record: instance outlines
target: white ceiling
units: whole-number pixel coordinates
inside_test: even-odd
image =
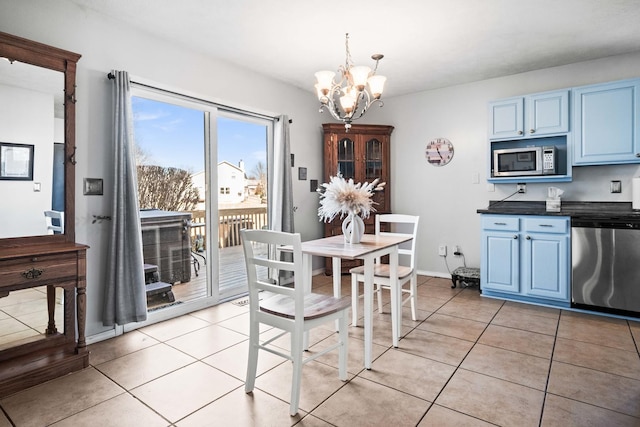
[[[75,4],[126,23],[156,36],[275,78],[312,92],[315,71],[326,69],[334,70],[345,61],[344,34],[350,32],[350,50],[355,63],[372,66],[370,55],[374,53],[385,54],[377,72],[388,77],[385,97],[459,84],[640,50],[640,0],[322,0],[70,0]]]

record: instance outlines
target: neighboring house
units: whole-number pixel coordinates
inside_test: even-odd
[[[244,170],[244,162],[241,160],[237,166],[225,161],[218,163],[218,204],[232,204],[244,202],[248,195],[255,193],[255,187],[259,181],[247,180]],[[192,174],[192,181],[194,186],[198,189],[199,195],[199,202],[195,210],[205,210],[206,188],[206,177],[205,170]]]
[[[257,190],[260,186],[260,180],[256,179],[247,179],[247,194],[250,195],[255,195]]]
[[[218,204],[228,204],[239,203],[245,200],[247,196],[246,187],[246,181],[247,181],[244,170],[244,162],[240,161],[238,167],[226,161],[223,161],[218,164]]]

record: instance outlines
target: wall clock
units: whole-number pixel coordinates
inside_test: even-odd
[[[429,142],[426,148],[426,157],[429,163],[435,166],[443,166],[449,163],[452,159],[454,152],[454,148],[452,143],[446,138],[435,138]]]

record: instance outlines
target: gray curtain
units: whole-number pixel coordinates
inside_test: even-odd
[[[293,208],[293,201],[291,167],[289,127],[289,118],[285,114],[277,118],[274,128],[274,138],[273,145],[268,151],[268,205],[269,213],[268,218],[270,230],[289,232],[294,233]],[[285,271],[281,272],[269,271],[269,277],[282,283],[290,281],[292,276],[291,272]],[[280,255],[284,260],[291,261],[294,256],[290,253],[284,253]],[[271,257],[275,257],[275,247],[269,247]]]
[[[287,115],[283,115],[278,117],[274,127],[274,138],[273,149],[268,152],[269,157],[268,162],[268,177],[269,189],[268,193],[269,217],[269,229],[277,231],[294,232],[293,205],[292,179],[291,172],[289,119]]]
[[[104,299],[103,322],[104,326],[122,325],[127,323],[144,321],[147,317],[145,282],[141,231],[137,195],[137,181],[134,151],[133,120],[128,72],[122,71],[111,71],[115,77],[113,93],[114,144],[113,149],[114,181],[113,192],[112,227],[109,246],[107,270],[107,280]]]

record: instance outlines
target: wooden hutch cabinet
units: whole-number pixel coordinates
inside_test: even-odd
[[[390,189],[390,136],[394,128],[386,125],[353,125],[347,133],[343,123],[329,123],[323,125],[323,151],[324,155],[323,172],[323,182],[329,182],[330,176],[334,176],[339,172],[347,179],[351,178],[356,182],[370,182],[377,178],[386,183],[384,190],[375,193],[373,197],[375,210],[369,218],[365,220],[365,233],[374,233],[375,213],[390,213],[391,206]],[[342,220],[338,217],[329,223],[325,223],[324,230],[324,237],[342,234]],[[348,273],[349,269],[362,263],[358,260],[350,261],[342,260],[342,273]],[[327,258],[325,264],[325,271],[327,275],[332,274],[331,259]]]

